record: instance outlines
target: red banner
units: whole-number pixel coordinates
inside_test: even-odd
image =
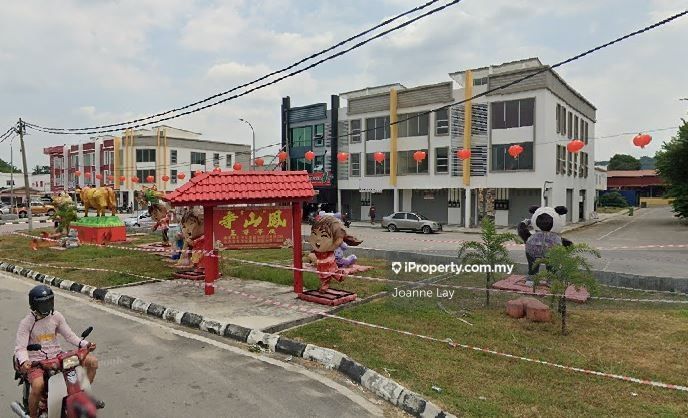
[[[291,242],[292,238],[292,216],[290,207],[246,207],[222,209],[215,209],[213,219],[215,241],[223,244],[225,249],[268,248],[279,248]]]

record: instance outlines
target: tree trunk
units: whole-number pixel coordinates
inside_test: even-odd
[[[490,293],[489,291],[491,279],[491,273],[487,272],[489,273],[486,273],[486,306],[490,307],[489,306],[490,300]]]
[[[566,325],[566,313],[567,315],[566,297],[564,296],[560,296],[559,303],[559,309],[561,316],[561,331],[562,335],[566,335],[567,334]]]

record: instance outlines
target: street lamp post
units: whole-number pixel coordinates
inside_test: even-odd
[[[256,150],[255,135],[255,131],[251,123],[246,120],[242,118],[238,119],[247,124],[251,128],[252,132],[252,142],[251,161],[249,165],[249,166],[251,170],[255,170],[254,163],[255,165],[255,158],[256,158],[255,154]]]

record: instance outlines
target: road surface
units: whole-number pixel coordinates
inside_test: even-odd
[[[107,403],[100,417],[351,417],[382,416],[382,410],[362,396],[360,391],[352,386],[345,386],[307,369],[266,356],[258,356],[218,338],[212,339],[206,334],[193,332],[139,316],[127,311],[101,305],[85,297],[57,291],[56,308],[63,313],[77,334],[91,325],[95,328],[89,339],[97,343],[100,366],[93,392]],[[19,397],[20,390],[12,379],[11,359],[17,324],[27,312],[27,294],[35,282],[0,272],[0,354],[0,417],[11,416],[10,403]]]
[[[610,218],[596,224],[563,234],[573,242],[585,242],[600,250],[602,258],[593,262],[594,269],[600,270],[652,276],[688,278],[688,225],[674,217],[668,206],[636,210],[634,216],[621,215]],[[390,233],[380,227],[376,228],[353,226],[348,229],[349,233],[363,240],[362,247],[370,248],[456,256],[459,244],[466,240],[480,240],[480,235],[455,232],[444,232],[427,235],[411,232],[400,232]],[[509,247],[513,260],[517,262],[526,263],[523,246],[513,245]],[[311,228],[304,225],[304,234],[308,234]],[[670,247],[673,245],[681,245],[684,247]]]

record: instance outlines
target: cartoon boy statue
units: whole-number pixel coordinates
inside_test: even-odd
[[[340,220],[333,216],[320,216],[312,226],[311,233],[308,240],[313,250],[307,256],[308,261],[315,265],[321,285],[318,291],[325,292],[329,289],[329,284],[332,279],[342,282],[344,277],[337,264],[335,256],[335,251],[344,243],[353,246],[360,245],[361,241],[352,236],[348,235],[343,225]]]

